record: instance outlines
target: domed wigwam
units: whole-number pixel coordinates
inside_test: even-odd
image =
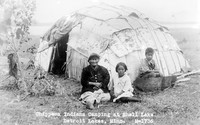
[[[91,53],[96,53],[100,55],[100,60],[99,64],[102,65],[108,69],[111,75],[115,73],[115,67],[118,62],[125,62],[129,68],[128,67],[128,72],[132,81],[134,81],[138,74],[138,68],[140,64],[140,60],[145,57],[145,50],[148,46],[155,50],[155,56],[153,57],[159,68],[161,73],[165,76],[180,72],[182,68],[190,67],[181,50],[167,28],[159,24],[155,21],[145,16],[141,13],[131,8],[121,6],[117,7],[104,4],[100,4],[79,10],[59,19],[44,35],[41,39],[36,58],[36,64],[41,66],[47,71],[56,74],[66,74],[66,76],[80,80],[82,68],[88,65],[88,58]]]

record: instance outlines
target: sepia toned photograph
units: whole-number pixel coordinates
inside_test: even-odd
[[[0,0],[0,125],[200,125],[200,1],[196,0]]]

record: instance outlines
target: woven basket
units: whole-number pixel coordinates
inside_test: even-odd
[[[138,78],[135,80],[133,85],[135,86],[133,87],[140,91],[147,92],[153,92],[161,90],[163,90],[172,86],[173,86],[174,82],[176,81],[176,77],[174,76],[168,76],[166,77],[147,78]]]

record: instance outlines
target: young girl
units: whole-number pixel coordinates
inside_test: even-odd
[[[127,74],[126,71],[127,71],[127,67],[125,63],[121,62],[116,65],[116,72],[119,74],[112,80],[113,84],[114,96],[113,102],[124,102],[135,101],[139,101],[141,100],[135,97],[133,97],[133,90],[134,90],[132,86],[130,78]]]

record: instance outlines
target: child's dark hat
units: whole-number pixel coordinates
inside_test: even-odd
[[[95,58],[100,59],[100,56],[98,54],[94,53],[93,53],[89,56],[88,61],[90,61],[90,60]]]
[[[145,54],[150,53],[154,53],[154,49],[150,47],[149,47],[145,50]]]

